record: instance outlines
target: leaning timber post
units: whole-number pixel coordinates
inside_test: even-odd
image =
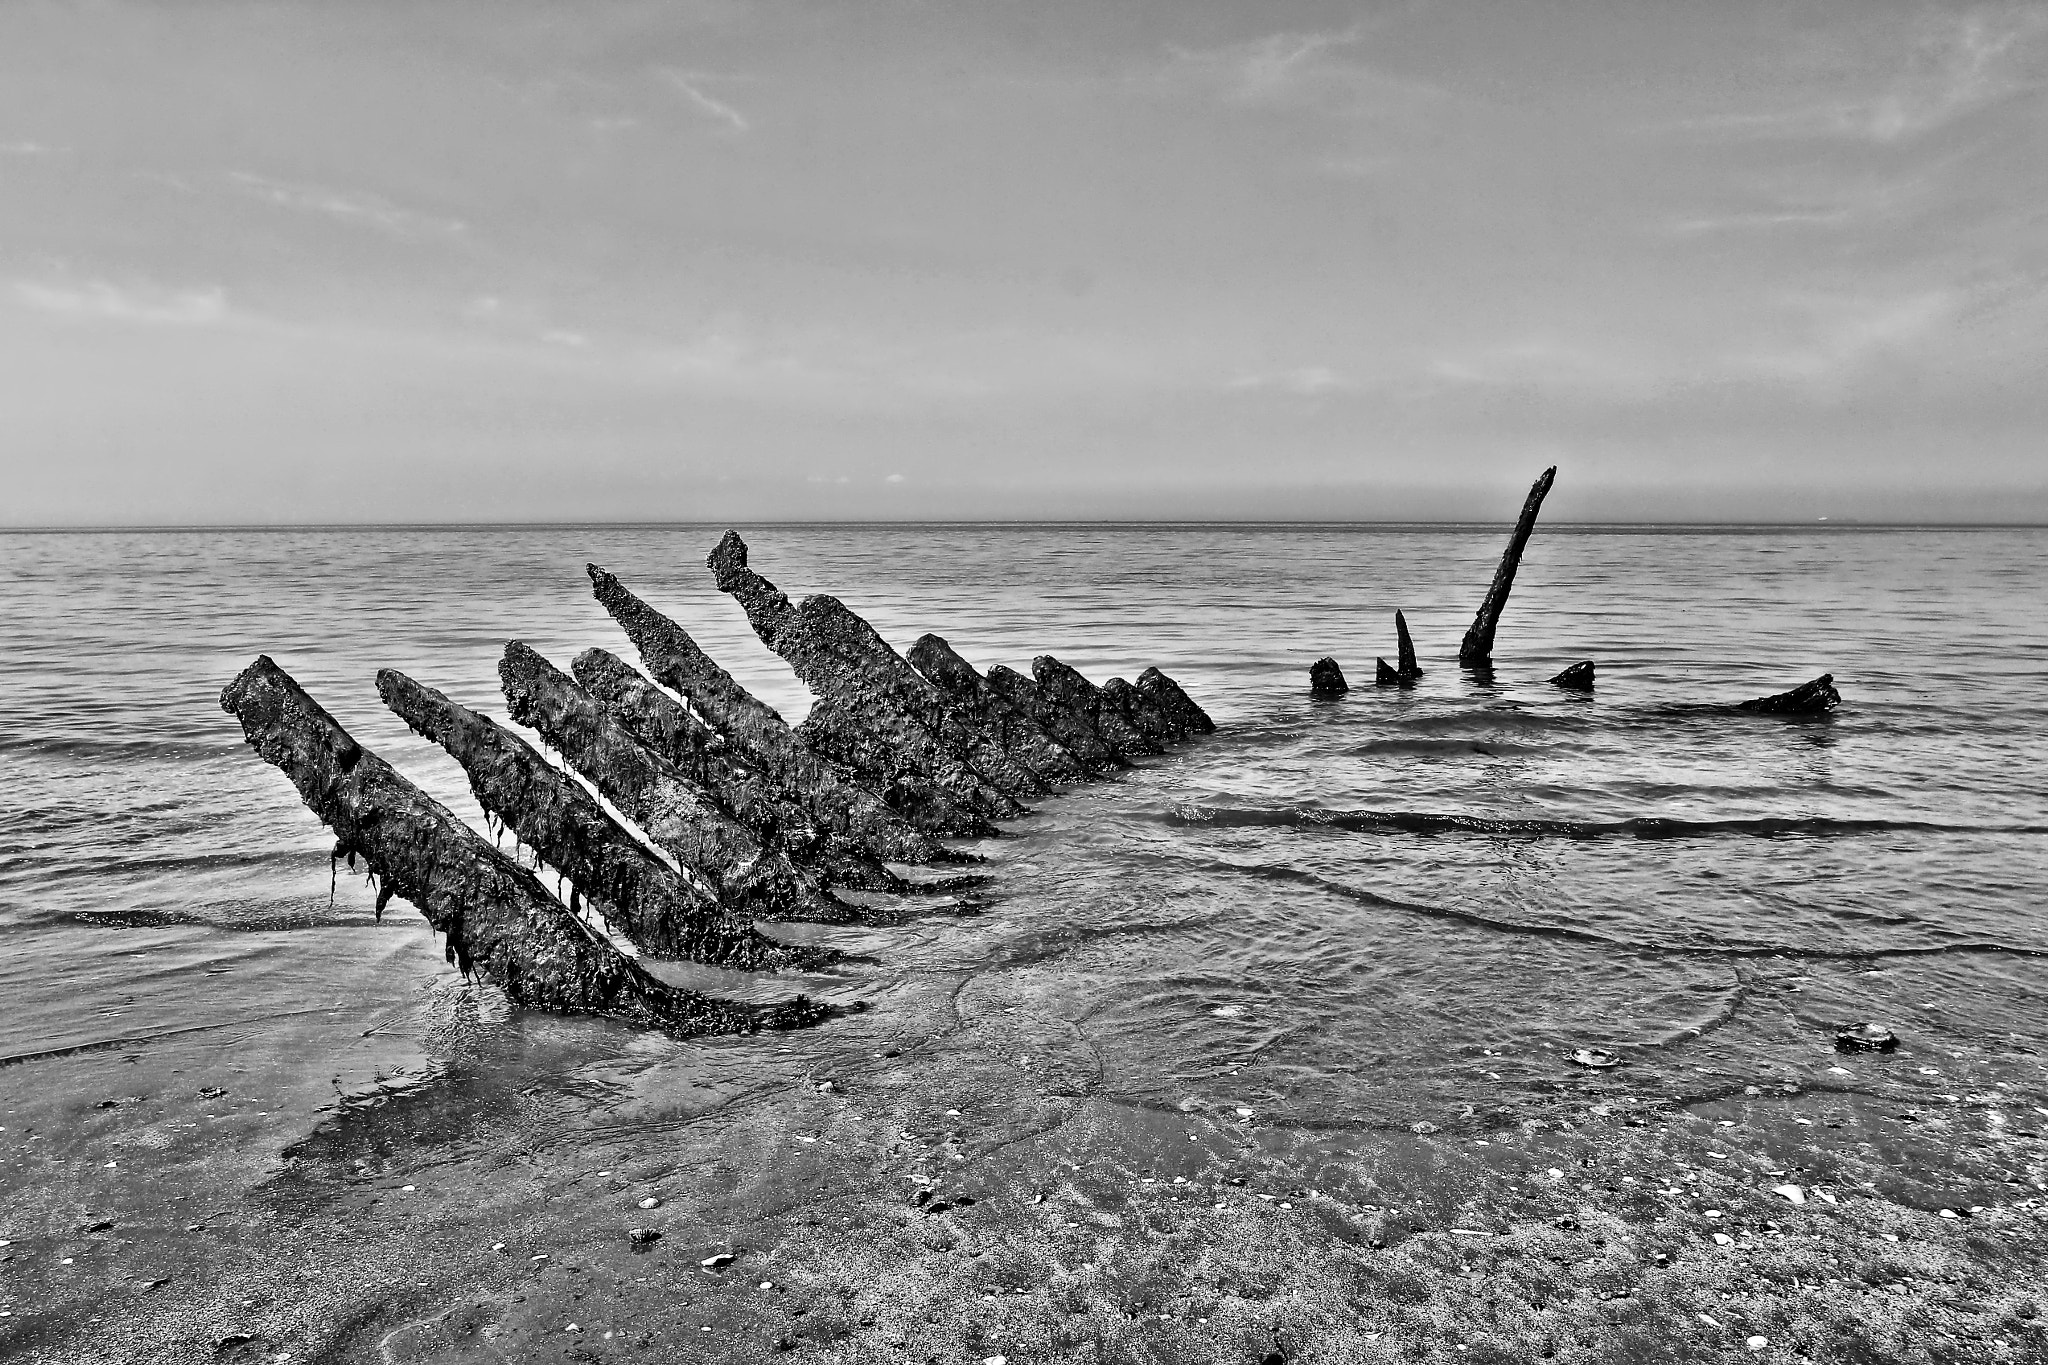
[[[620,825],[578,781],[548,762],[519,736],[395,670],[378,672],[377,689],[387,705],[415,732],[441,746],[464,768],[479,804],[568,879],[576,891],[643,952],[745,970],[822,961],[816,952],[784,946],[757,932],[747,918],[721,908],[714,889],[693,872],[673,870]]]
[[[1078,758],[1051,736],[1028,712],[992,689],[985,678],[942,637],[928,633],[920,637],[905,655],[906,660],[965,721],[991,738],[997,747],[1032,773],[1047,789],[1060,784],[1084,780],[1089,774]]]
[[[1507,602],[1521,558],[1543,501],[1554,481],[1557,470],[1554,466],[1545,470],[1532,486],[1488,592],[1462,642],[1459,654],[1459,666],[1469,669],[1483,669],[1490,666],[1496,627]]]
[[[915,863],[972,862],[979,858],[939,845],[932,836],[987,837],[997,832],[991,823],[925,781],[884,783],[878,792],[861,785],[806,746],[779,714],[755,698],[706,655],[681,626],[634,595],[615,576],[595,565],[588,565],[594,594],[634,643],[651,677],[683,696],[721,738],[777,788],[808,804],[813,819],[864,843],[878,856]]]
[[[775,584],[751,568],[747,544],[729,530],[706,559],[718,587],[740,604],[759,639],[784,659],[818,699],[798,731],[809,745],[882,783],[906,772],[926,777],[989,820],[1013,820],[1028,813],[1017,797],[1045,793],[1046,785],[948,707],[943,697],[862,618],[829,595],[811,595],[794,604]]]
[[[910,895],[930,888],[890,872],[881,859],[858,840],[823,826],[802,795],[784,791],[765,774],[732,755],[720,737],[687,709],[608,652],[593,648],[578,655],[571,668],[575,679],[625,731],[715,797],[723,809],[796,865],[815,867],[830,884],[856,890]],[[981,883],[979,878],[945,882],[947,890]]]
[[[516,1005],[545,1010],[617,1017],[677,1035],[744,1032],[814,1023],[828,1015],[827,1007],[803,997],[766,1007],[723,1000],[668,985],[656,978],[584,924],[528,871],[359,744],[269,656],[258,656],[221,694],[222,709],[237,718],[252,749],[287,775],[309,808],[337,835],[335,857],[363,858],[380,883],[379,908],[395,894],[417,907],[433,929],[445,935],[449,961],[503,991]]]
[[[500,662],[500,680],[512,720],[537,731],[657,846],[715,886],[721,904],[759,919],[805,919],[826,922],[898,922],[899,911],[853,906],[828,894],[818,868],[797,866],[782,849],[769,846],[718,804],[716,796],[688,779],[624,727],[607,708],[529,646],[509,641]]]

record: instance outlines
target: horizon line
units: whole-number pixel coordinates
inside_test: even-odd
[[[0,534],[190,534],[214,532],[277,533],[320,531],[382,531],[654,530],[730,526],[843,528],[896,526],[1205,528],[1210,527],[1279,528],[1440,528],[1513,526],[1515,519],[1427,518],[1374,519],[1224,518],[769,518],[700,520],[565,520],[473,521],[0,524]],[[1544,522],[1551,530],[1790,528],[1880,530],[2048,530],[2048,521],[1901,521],[1822,517],[1797,520],[1739,519],[1695,520],[1612,519]]]

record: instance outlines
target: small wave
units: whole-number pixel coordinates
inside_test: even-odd
[[[41,756],[64,759],[103,759],[139,762],[158,760],[189,762],[208,760],[234,754],[239,746],[224,740],[197,736],[173,739],[152,736],[108,738],[77,736],[22,736],[0,735],[0,754],[12,756]]]
[[[1815,817],[1755,817],[1703,820],[1648,816],[1609,821],[1544,818],[1503,818],[1447,813],[1387,811],[1330,811],[1309,807],[1270,808],[1244,807],[1220,808],[1185,803],[1157,817],[1167,823],[1232,828],[1292,827],[1337,829],[1359,833],[1458,834],[1578,839],[1631,838],[1648,840],[1726,837],[1782,838],[1791,837],[1824,838],[1894,833],[2048,835],[2048,825],[1946,824],[1928,821]]]
[[[173,1027],[85,1040],[31,1051],[0,1055],[0,1068],[68,1057],[91,1052],[132,1048],[173,1038],[313,1015],[337,1015],[345,1012],[345,1006],[319,1006],[279,1011],[216,1022]]]
[[[1592,722],[1579,716],[1518,709],[1510,705],[1397,718],[1389,722],[1389,728],[1404,733],[1423,735],[1468,735],[1476,738],[1503,732],[1515,732],[1535,736],[1556,733],[1577,733],[1592,729]]]
[[[227,852],[164,853],[125,857],[117,856],[91,857],[72,850],[53,855],[34,852],[15,855],[3,864],[11,874],[33,872],[50,882],[187,875],[267,869],[295,869],[317,865],[318,854],[299,848],[287,847]]]
[[[1841,713],[1836,710],[1817,712],[1770,712],[1750,710],[1736,702],[1669,702],[1643,708],[1636,713],[1645,719],[1714,718],[1750,718],[1761,722],[1829,724]]]
[[[1305,869],[1283,864],[1259,864],[1166,857],[1159,859],[1203,870],[1306,886],[1362,904],[1513,935],[1555,939],[1621,951],[1663,956],[1735,959],[1767,957],[1791,957],[1832,961],[1871,961],[1891,957],[1998,954],[2026,957],[2048,957],[2048,947],[1979,940],[1863,948],[1812,947],[1783,943],[1718,941],[1690,943],[1633,940],[1567,924],[1519,922],[1455,906],[1423,903],[1381,895]]]
[[[331,910],[324,901],[308,902],[304,908],[274,910],[261,913],[235,913],[232,909],[216,914],[193,911],[135,908],[108,910],[76,910],[68,913],[71,920],[88,927],[116,930],[146,928],[197,927],[224,933],[274,933],[333,928],[363,929],[373,927],[378,921],[359,912]]]
[[[1462,756],[1475,753],[1491,757],[1513,754],[1550,752],[1546,747],[1516,742],[1473,738],[1402,738],[1366,742],[1345,750],[1345,756],[1356,758],[1402,756]]]

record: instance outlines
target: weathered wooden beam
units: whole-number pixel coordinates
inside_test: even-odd
[[[732,747],[684,706],[609,652],[592,648],[577,657],[571,669],[578,684],[604,706],[626,731],[682,774],[709,792],[723,809],[796,864],[817,868],[825,881],[844,888],[905,895],[950,892],[985,882],[981,877],[915,882],[892,872],[866,842],[827,825],[812,794],[789,792],[736,756]],[[891,857],[904,862],[902,842],[891,843]]]
[[[627,731],[605,707],[528,646],[516,641],[508,643],[498,671],[513,721],[535,730],[659,847],[714,886],[722,904],[760,919],[803,919],[836,922],[871,920],[877,915],[830,896],[815,872],[805,873],[718,806],[712,795],[679,773]]]
[[[993,739],[1011,757],[1029,769],[1046,787],[1083,780],[1091,773],[1075,755],[1046,732],[1029,711],[991,687],[986,678],[941,637],[929,633],[920,637],[906,655],[908,663],[950,703],[956,712]]]
[[[985,837],[997,832],[985,816],[955,799],[922,774],[906,773],[874,780],[875,790],[808,746],[774,710],[754,698],[701,650],[682,627],[635,596],[613,575],[594,564],[589,567],[595,595],[633,642],[652,678],[683,696],[722,738],[784,791],[803,794],[818,818],[837,831],[861,840],[879,856],[917,863],[973,860],[933,841],[931,835]]]
[[[955,718],[943,697],[879,636],[872,626],[833,597],[817,594],[795,602],[749,565],[747,547],[738,534],[728,531],[707,559],[719,588],[739,602],[759,639],[783,658],[817,697],[810,714],[798,729],[809,746],[873,778],[887,779],[907,770],[927,777],[958,800],[992,820],[1018,819],[1027,813],[1016,797],[1043,793],[1047,786],[986,736]]]
[[[1350,689],[1347,681],[1337,660],[1332,656],[1324,656],[1313,663],[1309,669],[1311,695],[1321,697],[1334,697],[1346,694]],[[1381,670],[1386,668],[1384,660],[1379,660]]]
[[[398,671],[385,668],[377,674],[378,691],[386,703],[412,730],[442,747],[464,768],[479,804],[565,877],[611,926],[647,953],[745,969],[817,964],[835,956],[829,952],[780,944],[756,931],[748,918],[721,907],[714,888],[693,872],[674,870],[639,843],[578,781],[556,768],[516,734]]]
[[[1532,486],[1490,587],[1461,645],[1458,662],[1463,668],[1480,669],[1490,667],[1496,628],[1508,600],[1519,565],[1542,503],[1554,482],[1557,470],[1555,466],[1545,470]]]
[[[1073,755],[1089,776],[1097,776],[1120,769],[1126,763],[1118,749],[1101,735],[1083,713],[1060,704],[1035,681],[1003,665],[994,665],[983,675],[991,691],[1033,719],[1056,743]]]
[[[1034,657],[1032,673],[1042,692],[1053,703],[1079,715],[1124,758],[1164,752],[1164,744],[1148,737],[1133,725],[1104,697],[1101,689],[1079,672],[1050,654]]]
[[[337,835],[336,857],[362,858],[380,883],[379,909],[394,895],[409,901],[445,939],[448,960],[501,990],[516,1004],[529,1008],[617,1017],[680,1036],[810,1024],[828,1016],[827,1007],[801,996],[777,1005],[758,1006],[718,999],[664,984],[602,938],[545,890],[538,879],[358,743],[279,666],[261,655],[221,692],[222,709],[237,718],[251,747],[286,774],[311,810]]]
[[[1183,735],[1214,733],[1217,727],[1204,710],[1170,677],[1155,666],[1146,668],[1133,685]]]
[[[1101,700],[1147,739],[1164,748],[1185,737],[1185,731],[1175,717],[1168,715],[1150,695],[1141,692],[1131,683],[1120,677],[1112,677],[1100,686]]]

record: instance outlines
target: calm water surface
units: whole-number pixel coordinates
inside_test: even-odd
[[[946,1048],[960,990],[1015,979],[1022,1007],[1067,1029],[1102,1091],[1148,1105],[1243,1104],[1282,1124],[1367,1128],[1554,1101],[1577,1080],[1562,1053],[1588,1044],[1622,1051],[1636,1089],[1685,1097],[1748,1081],[1825,1077],[1833,1024],[1879,1018],[1915,1043],[1915,1060],[1854,1062],[1896,1084],[1945,1085],[1928,1059],[1981,1057],[2048,1032],[2048,531],[1992,530],[1542,528],[1530,546],[1487,684],[1458,672],[1454,652],[1505,538],[1500,527],[745,527],[757,567],[791,593],[833,592],[901,647],[932,629],[981,666],[1053,652],[1099,680],[1160,664],[1211,711],[1221,732],[1114,782],[1056,797],[988,849],[999,875],[983,914],[885,931],[795,929],[875,957],[843,975],[761,981],[664,966],[669,975],[760,999],[800,988],[876,1006],[865,1018],[786,1038],[671,1044],[607,1024],[510,1017],[464,992],[415,914],[372,918],[372,891],[346,875],[331,889],[327,837],[281,775],[246,750],[216,693],[258,651],[277,657],[365,743],[481,826],[460,769],[381,708],[372,675],[390,665],[500,716],[494,665],[505,640],[519,637],[563,663],[590,644],[637,657],[589,593],[583,563],[607,564],[794,723],[809,699],[701,566],[721,527],[0,534],[0,1070],[0,1093],[104,1088],[110,1055],[194,1068],[231,1062],[279,1097],[256,1141],[290,1141],[326,1108],[403,1084],[457,1088],[485,1035],[498,1068],[541,1053],[573,1112],[576,1078],[630,1070],[740,1087],[764,1055],[809,1071],[843,1064],[881,1036]],[[1326,652],[1368,684],[1400,607],[1429,670],[1418,688],[1310,701],[1305,668]],[[1710,706],[1777,690],[1833,672],[1848,703],[1821,720],[1734,715]],[[1598,693],[1567,695],[1542,681],[1580,657],[1598,661]]]

